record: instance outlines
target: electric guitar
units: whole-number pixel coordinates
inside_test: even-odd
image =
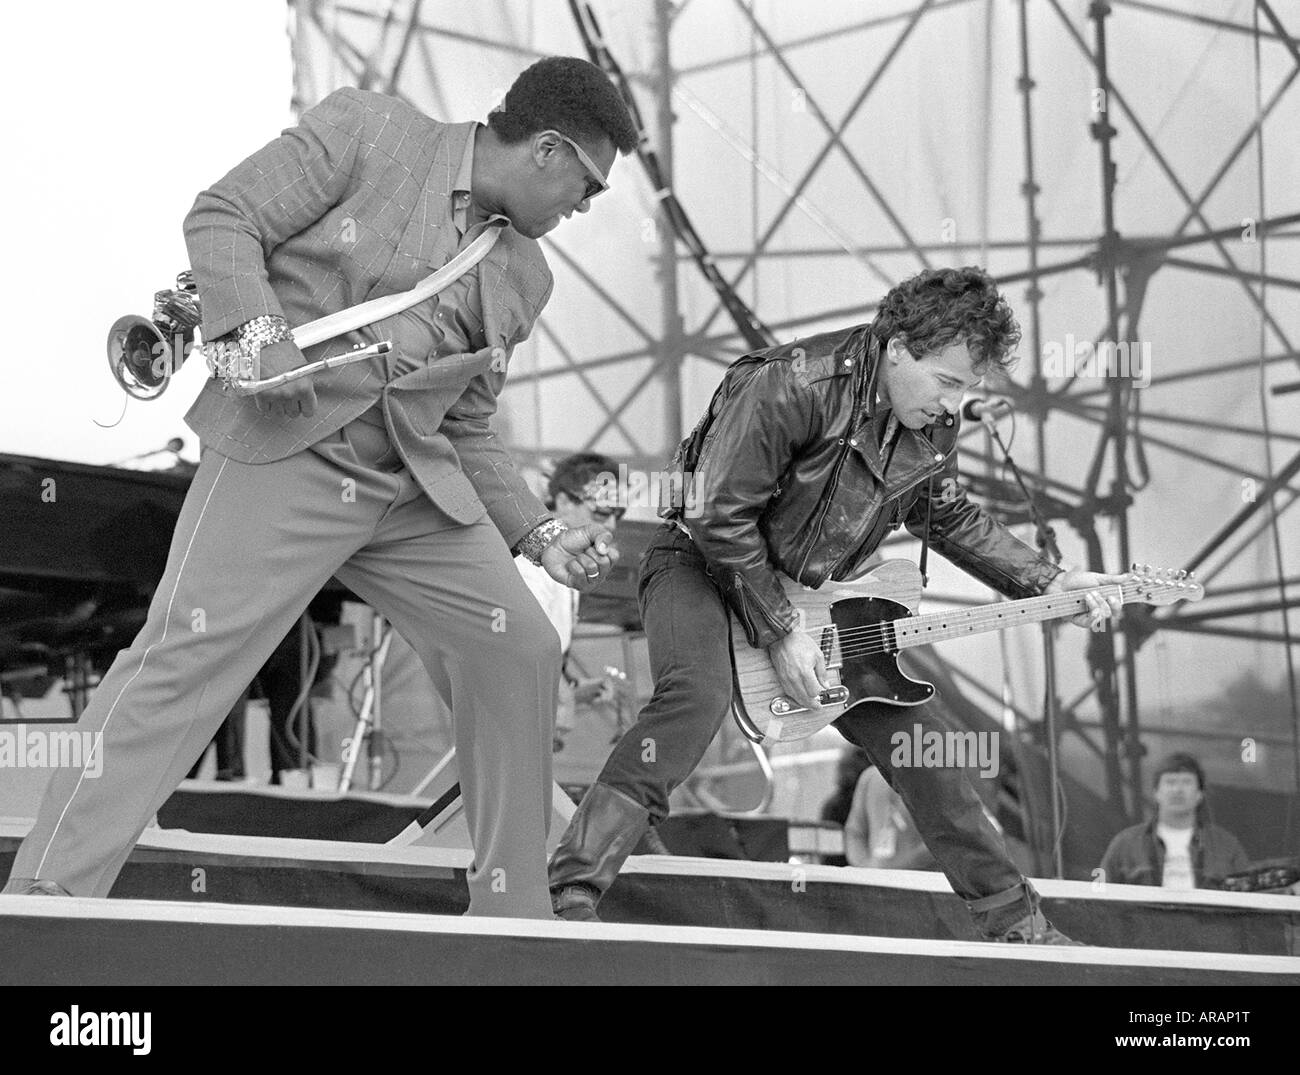
[[[733,713],[743,733],[754,742],[783,742],[807,738],[862,702],[875,702],[904,707],[920,705],[934,697],[934,685],[910,678],[898,665],[898,653],[903,649],[1024,624],[1069,617],[1088,611],[1085,589],[917,615],[922,589],[919,569],[908,561],[891,559],[853,582],[829,582],[816,591],[782,576],[786,593],[800,617],[796,629],[808,633],[821,648],[831,685],[819,694],[820,708],[808,709],[787,697],[766,650],[748,646],[743,627],[732,612]],[[1135,566],[1123,583],[1096,588],[1107,596],[1118,590],[1124,604],[1168,605],[1180,600],[1199,601],[1205,592],[1192,574]]]

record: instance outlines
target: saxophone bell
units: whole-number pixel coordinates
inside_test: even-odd
[[[137,315],[125,315],[114,322],[108,334],[107,353],[110,369],[115,380],[132,397],[146,401],[158,398],[166,389],[172,376],[183,364],[193,345],[195,330],[200,321],[199,303],[190,271],[186,270],[177,277],[177,289],[155,292],[153,320]]]

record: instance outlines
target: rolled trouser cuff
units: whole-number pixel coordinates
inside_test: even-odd
[[[1033,914],[1039,907],[1039,895],[1027,879],[1023,879],[1020,883],[1002,891],[973,901],[966,901],[967,907],[978,930],[983,934],[991,937],[1000,935],[1027,916]]]

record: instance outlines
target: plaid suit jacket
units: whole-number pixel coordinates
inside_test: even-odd
[[[473,123],[443,124],[388,96],[350,88],[337,91],[303,114],[298,124],[245,160],[196,200],[183,229],[202,307],[204,339],[215,339],[258,315],[279,314],[297,326],[372,298],[406,290],[454,257],[460,239],[452,218],[451,190]],[[259,414],[252,398],[225,393],[216,381],[208,381],[185,419],[206,446],[242,463],[265,463],[288,457],[329,436],[386,396],[389,432],[416,478],[435,504],[461,523],[475,522],[486,510],[511,547],[550,515],[517,472],[488,425],[507,374],[471,353],[441,357],[414,373],[390,380],[389,359],[379,358],[315,375],[316,415],[291,419]],[[501,346],[508,356],[529,333],[552,290],[552,278],[538,244],[507,227],[478,268],[483,327],[488,346]],[[388,337],[401,348],[402,314],[308,348],[309,361]]]

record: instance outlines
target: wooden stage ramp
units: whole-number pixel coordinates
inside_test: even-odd
[[[732,929],[594,924],[135,900],[31,897],[5,897],[0,903],[0,985],[352,984],[713,985],[995,985],[1300,985],[1300,958],[1094,948],[1040,948],[979,943]]]
[[[462,917],[467,852],[449,849],[212,835],[151,828],[132,855],[110,899],[0,897],[0,984],[749,984],[1300,985],[1300,897],[1209,892],[1171,893],[1119,885],[1100,892],[1084,882],[1037,881],[1050,917],[1093,947],[1042,948],[988,944],[974,940],[964,908],[940,875],[687,858],[633,857],[603,906],[614,921],[594,925]],[[6,876],[25,824],[0,825],[0,876]]]

